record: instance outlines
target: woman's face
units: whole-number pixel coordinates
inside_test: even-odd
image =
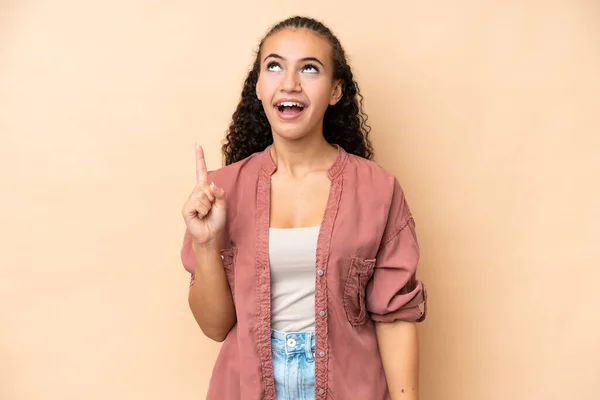
[[[261,101],[274,134],[289,140],[301,139],[309,135],[322,135],[323,117],[329,105],[335,105],[342,95],[341,80],[333,80],[333,65],[330,45],[327,40],[306,29],[295,29],[287,28],[272,35],[265,40],[260,55],[260,70],[256,88],[258,97]]]

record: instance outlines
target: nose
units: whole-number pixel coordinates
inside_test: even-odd
[[[290,70],[286,72],[286,73],[281,84],[281,89],[284,91],[288,92],[292,92],[299,91],[300,89],[300,82],[297,75],[294,70]]]

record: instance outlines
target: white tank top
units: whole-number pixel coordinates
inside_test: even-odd
[[[271,328],[283,332],[297,332],[314,331],[315,316],[314,318],[315,307],[314,302],[317,240],[320,226],[315,227],[280,229],[271,227],[269,237],[269,254],[271,281]]]

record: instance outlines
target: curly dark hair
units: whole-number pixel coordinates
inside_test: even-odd
[[[358,85],[354,80],[352,71],[347,62],[345,53],[337,37],[322,23],[311,18],[296,16],[282,21],[273,26],[259,44],[254,63],[244,83],[240,101],[232,117],[232,121],[222,145],[222,149],[225,165],[232,164],[266,148],[273,143],[272,131],[261,102],[256,96],[256,86],[260,69],[260,54],[264,43],[267,38],[277,32],[287,28],[300,28],[307,29],[327,39],[332,47],[332,56],[334,67],[333,79],[342,79],[342,98],[334,106],[329,106],[325,113],[323,125],[323,131],[324,137],[328,143],[337,144],[349,153],[368,159],[373,159],[374,155],[373,148],[369,137],[370,127],[367,123],[367,116],[363,109],[363,97],[360,93]]]

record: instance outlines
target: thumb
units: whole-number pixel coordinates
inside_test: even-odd
[[[222,209],[224,210],[226,206],[226,195],[224,189],[218,187],[212,182],[210,186],[211,190],[211,191],[215,197],[215,201],[214,204],[217,208]]]

